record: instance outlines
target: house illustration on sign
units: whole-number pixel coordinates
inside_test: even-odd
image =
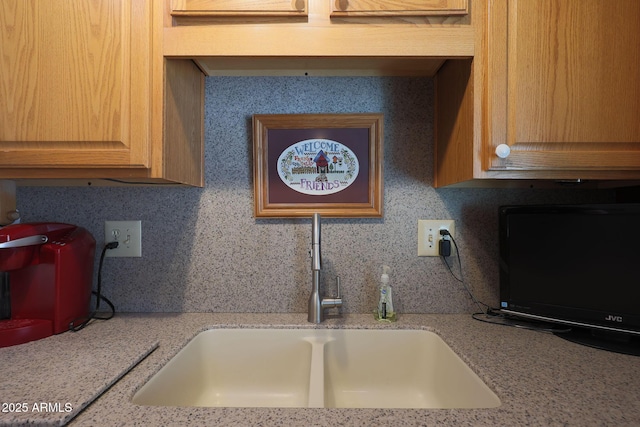
[[[316,171],[319,173],[325,173],[329,172],[328,168],[329,162],[329,160],[323,150],[320,150],[317,154],[313,161],[315,162],[316,166]]]

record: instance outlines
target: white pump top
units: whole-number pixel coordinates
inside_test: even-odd
[[[389,282],[389,278],[388,273],[390,271],[390,267],[385,265],[383,265],[383,273],[381,277],[381,282],[385,284]]]

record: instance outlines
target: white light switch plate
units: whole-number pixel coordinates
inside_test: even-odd
[[[120,244],[117,249],[107,249],[105,257],[142,257],[141,246],[141,220],[136,221],[105,221],[105,244],[116,241]]]

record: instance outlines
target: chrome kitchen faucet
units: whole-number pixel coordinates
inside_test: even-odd
[[[312,292],[309,299],[308,308],[308,321],[317,324],[321,323],[324,319],[324,309],[329,308],[336,308],[342,306],[342,302],[339,277],[336,278],[337,288],[337,296],[334,298],[324,298],[320,296],[320,291],[321,251],[321,231],[320,214],[314,213],[312,219],[312,246],[311,251],[312,273]]]

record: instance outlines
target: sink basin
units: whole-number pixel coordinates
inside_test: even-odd
[[[312,345],[304,339],[304,330],[246,329],[212,329],[200,333],[194,338],[134,395],[133,402],[141,405],[237,407],[305,407],[308,402]]]
[[[290,329],[210,329],[197,335],[134,395],[132,402],[141,405],[169,406],[242,407],[295,407],[358,408],[492,408],[500,405],[500,400],[436,333],[422,330]]]
[[[325,344],[325,407],[360,408],[487,408],[500,406],[500,400],[484,383],[453,351],[438,335],[432,332],[419,330],[340,330],[331,332],[339,338]]]

